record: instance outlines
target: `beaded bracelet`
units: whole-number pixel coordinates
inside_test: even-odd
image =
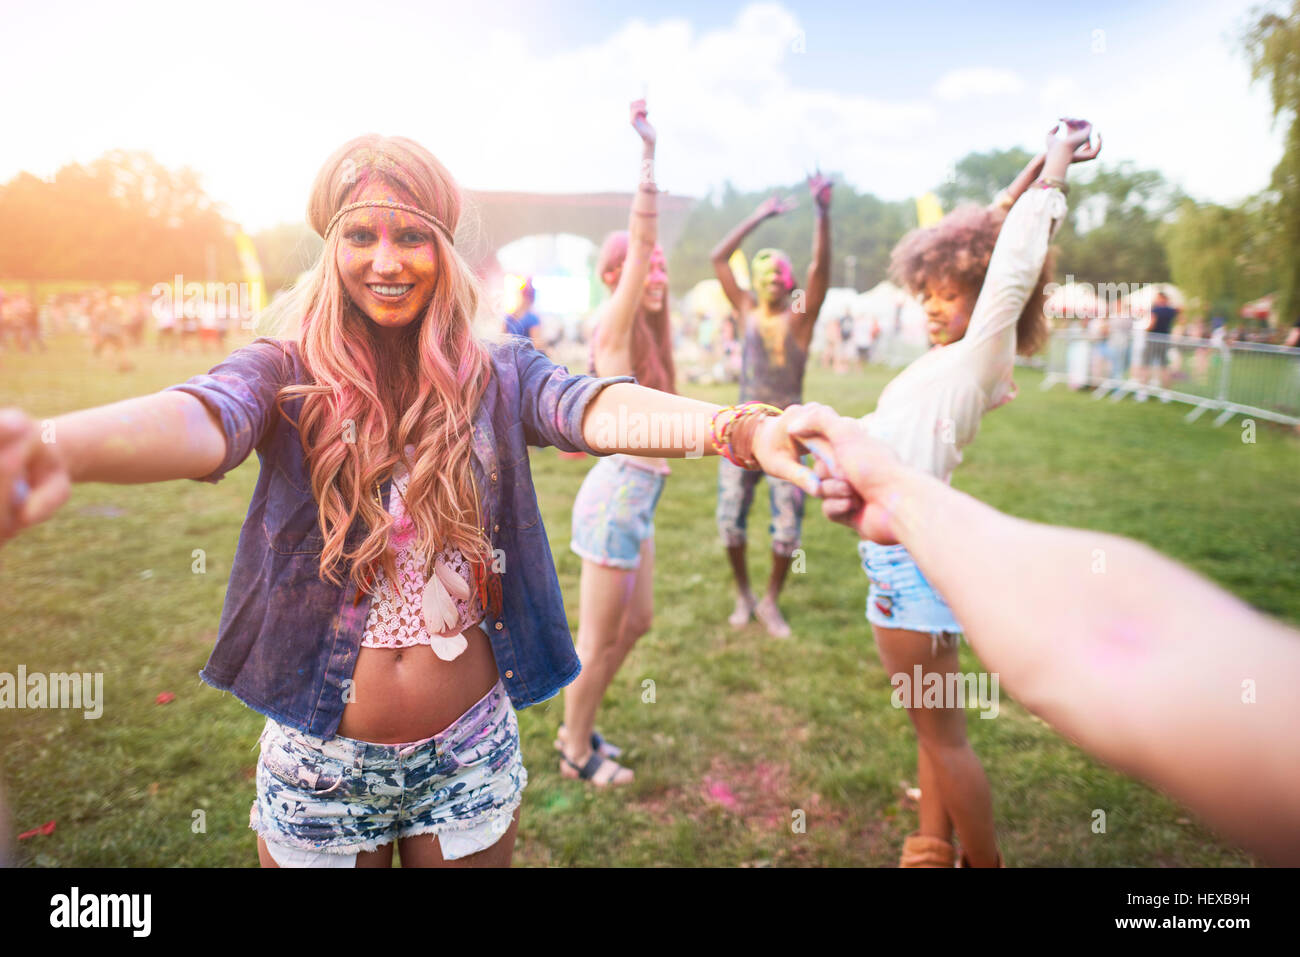
[[[744,419],[755,415],[778,416],[782,414],[782,410],[768,404],[753,400],[735,406],[722,408],[714,416],[711,423],[711,437],[714,448],[719,454],[738,467],[751,470],[760,469],[760,465],[756,459],[747,462],[739,458],[732,447],[732,438],[736,424]],[[718,418],[727,414],[720,431],[718,427]]]
[[[1064,195],[1068,195],[1069,189],[1067,183],[1062,179],[1044,176],[1039,178],[1034,185],[1044,189],[1058,188]]]

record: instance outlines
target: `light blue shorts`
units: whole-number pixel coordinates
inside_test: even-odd
[[[870,584],[866,605],[866,617],[871,624],[889,628],[929,633],[933,636],[955,636],[963,631],[948,605],[925,578],[903,545],[884,546],[864,540],[859,542],[859,555]]]
[[[630,570],[639,567],[641,543],[654,535],[654,512],[665,485],[665,476],[627,463],[621,456],[611,456],[600,460],[588,473],[576,497],[573,508],[571,549],[581,557],[605,566]]]

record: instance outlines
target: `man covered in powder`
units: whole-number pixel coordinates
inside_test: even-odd
[[[805,289],[796,290],[790,257],[778,249],[762,249],[752,259],[752,292],[741,288],[731,269],[729,260],[747,236],[763,221],[793,209],[793,200],[770,197],[718,244],[711,257],[719,281],[738,318],[738,333],[743,349],[740,402],[760,402],[782,409],[801,401],[804,373],[813,329],[829,285],[831,256],[830,218],[831,180],[817,172],[807,180],[816,210],[812,258]],[[743,469],[724,458],[720,463],[717,521],[728,555],[737,591],[735,607],[728,620],[735,627],[742,627],[755,615],[773,637],[788,637],[791,631],[776,604],[795,552],[799,548],[804,503],[802,490],[787,481],[769,479],[773,563],[766,594],[757,602],[750,587],[745,555],[747,518],[761,472]]]

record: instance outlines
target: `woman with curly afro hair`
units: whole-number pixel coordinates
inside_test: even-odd
[[[1014,355],[1036,352],[1048,335],[1042,290],[1053,269],[1049,243],[1065,212],[1066,174],[1070,164],[1095,158],[1101,144],[1090,145],[1091,125],[1085,121],[1063,120],[1048,133],[1046,152],[1036,157],[991,207],[960,206],[935,226],[908,233],[892,252],[891,273],[924,306],[932,348],[886,385],[875,411],[862,420],[868,435],[887,444],[905,464],[927,471],[947,482],[978,429],[983,414],[1015,398]],[[964,701],[932,700],[931,688],[955,689],[959,667],[958,640],[963,629],[901,545],[862,540],[858,550],[871,585],[866,606],[881,658],[896,690],[917,689],[900,695],[918,736],[919,830],[905,838],[901,866],[952,866],[956,853],[951,842],[954,830],[961,842],[961,866],[1000,866],[989,785],[981,765],[966,738]]]

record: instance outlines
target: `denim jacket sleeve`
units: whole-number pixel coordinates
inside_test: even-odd
[[[528,445],[538,446],[552,445],[569,452],[579,451],[598,456],[606,454],[591,448],[582,436],[582,420],[588,405],[605,386],[620,382],[636,382],[633,376],[617,376],[601,378],[572,374],[565,367],[557,365],[530,344],[520,343],[514,346],[520,393],[519,412]]]
[[[282,344],[273,339],[259,338],[246,346],[237,349],[206,373],[195,376],[183,383],[171,386],[162,391],[183,391],[195,396],[217,415],[226,439],[226,456],[215,471],[195,481],[216,483],[245,460],[263,438],[274,414],[276,396],[291,374],[291,362]]]

